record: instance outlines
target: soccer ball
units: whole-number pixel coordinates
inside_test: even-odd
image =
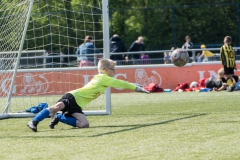
[[[181,67],[187,64],[188,60],[189,60],[189,56],[187,51],[183,49],[175,49],[171,54],[171,60],[175,66]]]

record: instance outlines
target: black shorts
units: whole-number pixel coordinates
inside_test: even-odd
[[[70,116],[74,113],[78,113],[85,114],[82,112],[82,108],[77,104],[75,99],[73,95],[69,93],[67,93],[57,102],[63,102],[65,106],[65,108],[61,110],[63,114],[67,115],[65,116]]]
[[[225,75],[229,75],[234,74],[234,68],[229,68],[225,66],[224,67],[224,73]]]

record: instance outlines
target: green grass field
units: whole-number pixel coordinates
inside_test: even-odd
[[[240,159],[240,106],[239,102],[240,96],[240,92],[226,92],[187,93],[155,93],[150,95],[137,93],[117,94],[112,94],[112,115],[108,116],[88,116],[90,123],[90,128],[86,129],[76,129],[63,124],[58,124],[53,131],[47,127],[50,119],[47,119],[38,125],[39,132],[35,133],[28,129],[26,125],[30,118],[8,119],[0,120],[0,140],[0,160],[6,160],[14,159],[21,160],[25,160],[36,159],[40,160],[51,159],[69,159],[73,160],[82,159],[96,159],[107,160],[130,159],[179,159],[187,159],[191,160],[200,159]]]

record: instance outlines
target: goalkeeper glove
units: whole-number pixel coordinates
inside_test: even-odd
[[[150,94],[150,92],[141,87],[137,86],[136,87],[135,91],[139,92],[144,93]]]

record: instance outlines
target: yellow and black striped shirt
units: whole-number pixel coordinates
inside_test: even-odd
[[[236,64],[235,59],[235,54],[233,49],[231,45],[223,45],[220,50],[220,56],[222,64],[223,65],[227,67],[228,68],[234,68]]]

